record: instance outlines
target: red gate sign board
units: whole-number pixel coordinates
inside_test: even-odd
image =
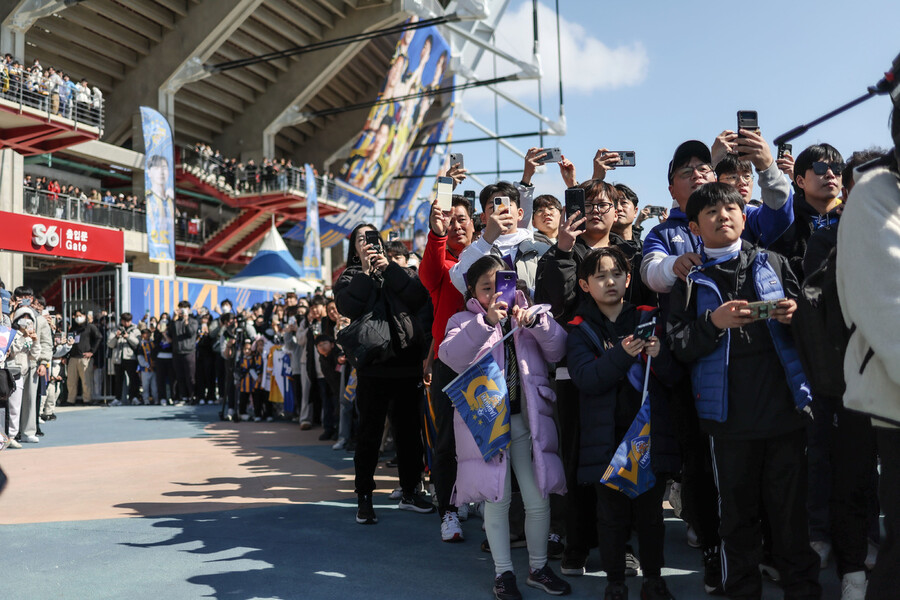
[[[87,225],[77,222],[58,220],[40,216],[24,215],[0,211],[0,223],[3,229],[3,234],[0,238],[0,249],[10,251],[62,258],[68,258],[120,264],[124,261],[124,232],[119,230]]]

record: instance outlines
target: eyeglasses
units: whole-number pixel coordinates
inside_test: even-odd
[[[820,161],[817,161],[812,163],[811,167],[816,175],[822,176],[826,174],[829,169],[837,176],[841,175],[844,169],[844,163],[840,162],[834,162],[828,163]]]
[[[713,170],[709,164],[704,163],[693,167],[689,166],[686,166],[680,169],[676,172],[676,176],[680,179],[690,179],[695,171],[701,176],[705,176],[711,173]]]
[[[739,180],[744,183],[750,183],[753,179],[753,175],[749,173],[740,174],[736,173],[731,173],[727,174],[723,174],[718,177],[719,182],[734,184]]]
[[[614,208],[614,204],[608,202],[594,203],[590,203],[586,202],[585,207],[586,213],[590,214],[595,211],[599,212],[600,215],[604,215]]]

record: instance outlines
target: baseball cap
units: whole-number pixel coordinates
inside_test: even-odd
[[[711,163],[711,154],[710,150],[703,142],[696,140],[690,140],[684,142],[677,147],[668,167],[668,183],[672,184],[675,170],[681,167],[689,162],[691,158],[695,157],[707,163]]]

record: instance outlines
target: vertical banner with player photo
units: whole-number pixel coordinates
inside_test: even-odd
[[[348,160],[343,167],[341,175],[345,181],[367,193],[377,195],[384,191],[391,179],[397,172],[413,141],[417,138],[426,114],[437,96],[423,93],[440,87],[450,56],[449,46],[434,26],[415,30],[408,30],[403,33],[394,54],[385,83],[378,97],[379,103],[371,109],[363,130],[355,141]]]
[[[173,141],[170,127],[164,116],[155,110],[143,106],[139,108],[141,113],[145,155],[145,179],[146,223],[149,258],[151,262],[170,263],[175,261],[174,187],[174,164]]]
[[[305,168],[306,190],[306,220],[303,238],[303,249],[302,262],[300,270],[304,277],[318,280],[322,279],[319,212],[317,198],[316,179],[312,165],[306,163]]]

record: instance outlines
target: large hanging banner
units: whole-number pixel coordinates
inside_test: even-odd
[[[320,247],[329,248],[339,243],[346,238],[355,226],[370,219],[373,213],[376,200],[374,196],[361,191],[339,180],[334,180],[334,198],[339,203],[345,206],[346,210],[342,213],[327,216],[319,219]],[[293,228],[283,235],[284,238],[303,241],[305,234],[305,222],[298,222]]]
[[[235,311],[239,312],[256,304],[271,301],[276,291],[256,289],[223,284],[215,281],[183,278],[171,279],[158,276],[129,273],[130,306],[126,307],[135,317],[136,321],[146,315],[157,316],[164,312],[170,314],[175,310],[179,302],[183,300],[189,301],[193,311],[205,306],[217,318],[219,305],[226,300],[230,301]]]
[[[302,277],[318,280],[322,280],[320,233],[320,224],[317,197],[316,180],[312,165],[306,163],[305,168],[306,190],[306,220],[303,237],[303,254],[300,269]]]
[[[386,217],[381,231],[400,230],[410,218],[413,203],[421,187],[423,180],[436,148],[435,144],[439,142],[445,128],[445,121],[441,120],[425,129],[420,137],[425,139],[424,145],[409,151],[404,160],[400,173],[407,177],[394,179],[388,188],[386,196],[397,200],[390,214]]]
[[[434,26],[415,30],[406,30],[398,42],[385,83],[378,97],[381,102],[371,109],[363,130],[355,141],[348,160],[340,173],[345,181],[366,192],[377,195],[384,191],[409,151],[411,145],[418,135],[424,119],[436,96],[419,94],[426,91],[439,88],[450,56],[449,46]],[[408,23],[417,21],[414,16]]]
[[[145,165],[145,178],[146,223],[149,258],[150,262],[169,263],[175,262],[174,197],[174,166],[173,143],[171,129],[164,116],[154,109],[140,106],[144,143]]]

